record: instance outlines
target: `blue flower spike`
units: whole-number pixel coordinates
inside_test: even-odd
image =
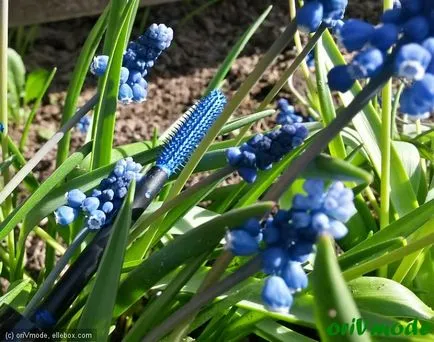
[[[104,224],[106,220],[106,214],[101,210],[93,210],[95,211],[91,212],[87,220],[87,226],[92,230],[97,230],[101,228]]]
[[[308,279],[302,265],[314,251],[316,242],[319,236],[327,234],[337,239],[342,238],[349,232],[345,224],[356,212],[353,192],[344,186],[343,182],[333,182],[328,188],[322,180],[311,179],[304,181],[303,188],[306,194],[298,194],[293,199],[291,210],[280,210],[271,217],[267,218],[262,226],[256,219],[248,220],[244,225],[228,232],[226,248],[236,255],[245,256],[260,253],[263,272],[269,276],[265,282],[262,294],[262,298],[265,305],[270,311],[288,312],[292,303],[294,294],[303,290],[308,287]]]
[[[262,291],[262,299],[266,308],[271,311],[283,313],[288,313],[289,310],[293,302],[293,297],[290,291],[285,282],[281,277],[277,276],[270,276],[265,280],[265,284]]]
[[[74,208],[67,206],[61,206],[54,212],[55,216],[56,222],[61,225],[68,225],[78,218],[79,212],[76,208]]]
[[[343,66],[337,66],[330,71],[328,76],[330,89],[342,92],[348,91],[355,80],[370,78],[382,71],[385,63],[393,63],[394,69],[394,76],[404,79],[406,86],[400,99],[400,113],[408,114],[412,119],[428,118],[434,110],[431,104],[434,100],[434,95],[429,91],[418,91],[417,87],[426,88],[430,79],[429,75],[425,81],[426,74],[434,75],[434,32],[432,22],[434,15],[434,2],[423,0],[403,0],[394,2],[394,8],[387,11],[382,15],[380,24],[376,27],[362,20],[350,19],[337,31],[338,39],[349,52],[356,52],[355,56],[347,69]]]
[[[107,69],[109,58],[109,56],[105,55],[100,55],[95,57],[94,58],[92,64],[91,63],[90,69],[91,73],[95,75],[95,76],[102,77]]]
[[[82,212],[85,217],[87,227],[94,230],[102,228],[112,221],[115,217],[122,204],[122,199],[127,193],[130,182],[134,179],[139,182],[142,178],[142,174],[140,172],[143,167],[139,164],[134,162],[132,158],[128,157],[117,162],[113,170],[108,177],[102,180],[98,188],[93,190],[90,197],[78,189],[74,189],[66,193],[65,197],[68,205],[59,207],[55,212],[56,221],[61,225],[66,225],[72,223]]]
[[[339,65],[330,70],[328,74],[328,84],[330,89],[338,91],[344,93],[351,89],[354,84],[356,80],[353,76],[354,72],[350,72],[350,66],[346,65]]]
[[[315,32],[321,24],[323,19],[324,13],[324,8],[320,1],[312,1],[306,3],[303,7],[298,10],[297,15],[297,22],[299,30],[308,33]]]
[[[372,77],[376,75],[381,69],[383,65],[384,61],[383,53],[378,49],[374,48],[370,48],[358,54],[353,60],[349,67],[349,72],[352,76],[353,79],[363,79]]]
[[[248,183],[252,183],[256,180],[258,170],[267,170],[271,168],[273,163],[280,161],[288,152],[301,145],[308,135],[306,127],[297,123],[292,125],[285,125],[278,129],[264,135],[260,134],[254,136],[250,140],[238,147],[229,148],[226,153],[228,163],[236,169],[241,177]]]
[[[143,35],[136,40],[129,43],[124,54],[121,72],[118,100],[125,105],[133,102],[140,103],[146,100],[148,91],[148,85],[145,79],[161,54],[165,50],[170,46],[173,39],[173,30],[169,27],[163,24],[152,24]],[[96,56],[93,61],[90,68],[91,72],[97,76],[101,77],[105,73],[108,63],[108,56]]]
[[[86,212],[91,213],[95,210],[97,210],[100,205],[100,201],[99,198],[95,197],[87,197],[82,203],[82,207],[81,205],[82,210]]]
[[[423,46],[414,43],[410,43],[405,45],[400,48],[397,54],[395,61],[395,66],[396,74],[401,77],[405,78],[409,80],[419,80],[423,78],[432,58],[431,54]]]
[[[227,232],[225,238],[226,242],[225,247],[226,249],[231,251],[234,255],[245,256],[256,254],[259,250],[259,245],[257,240],[246,231],[241,229],[232,230]]]
[[[375,29],[372,25],[361,20],[355,19],[347,20],[339,31],[338,38],[339,42],[343,45],[348,52],[351,52],[360,50],[368,44],[375,33]]]
[[[81,191],[77,189],[74,189],[66,193],[67,204],[71,207],[75,208],[79,208],[82,206],[83,202],[86,198],[86,195]]]
[[[314,0],[312,1],[306,1],[303,7],[298,10],[296,19],[299,30],[304,32],[311,33],[317,30],[323,22],[328,27],[333,28],[337,25],[340,25],[340,21],[343,17],[349,0]]]
[[[277,106],[279,111],[276,118],[276,123],[280,125],[299,123],[305,122],[309,122],[313,120],[311,117],[305,117],[300,113],[295,110],[294,106],[291,105],[287,99],[282,98],[277,102]]]
[[[76,129],[81,133],[85,134],[88,132],[91,122],[91,117],[88,115],[84,115],[79,121],[76,126]]]

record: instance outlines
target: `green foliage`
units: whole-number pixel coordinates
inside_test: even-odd
[[[48,70],[38,69],[27,74],[22,58],[16,51],[11,48],[8,48],[8,79],[8,102],[9,116],[12,121],[18,124],[22,123],[26,119],[30,112],[34,112],[40,107],[40,101],[46,92],[52,80],[53,76]],[[35,100],[37,100],[31,110],[29,109],[30,103]]]
[[[119,282],[123,257],[125,250],[129,228],[131,224],[131,214],[135,190],[135,181],[133,181],[123,205],[113,225],[112,230],[108,244],[101,261],[94,284],[83,311],[78,327],[80,328],[97,329],[98,335],[98,341],[104,341],[108,339],[109,330],[111,322],[113,308],[115,303],[115,298]]]

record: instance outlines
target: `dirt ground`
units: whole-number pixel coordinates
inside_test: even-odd
[[[223,88],[226,94],[230,97],[254,67],[261,56],[285,27],[289,20],[288,13],[288,4],[286,0],[265,1],[261,0],[221,0],[187,22],[180,22],[204,1],[187,1],[152,7],[147,23],[164,23],[174,28],[175,36],[173,45],[160,59],[148,78],[149,84],[148,100],[143,104],[119,106],[115,144],[119,145],[149,138],[156,126],[161,133],[165,129],[195,101],[199,98],[225,57],[237,40],[253,21],[272,3],[274,8],[264,23],[252,39],[230,72]],[[42,127],[54,130],[58,128],[65,95],[70,77],[84,41],[97,18],[83,18],[41,25],[38,36],[33,46],[24,58],[28,70],[58,67],[57,74],[41,109],[38,113],[31,130],[30,141],[25,154],[29,157],[33,155],[43,141],[36,132]],[[238,115],[252,112],[294,57],[295,53],[293,46],[289,46],[282,54],[253,90],[237,112]],[[381,0],[352,4],[349,9],[348,16],[375,18],[381,7]],[[53,171],[54,150],[37,168],[40,178],[45,178]],[[95,93],[96,79],[90,75],[87,80],[80,100],[81,104]],[[85,138],[77,132],[74,132],[73,141],[74,148],[81,145]],[[21,135],[20,126],[10,128],[11,134],[17,137]],[[138,13],[137,22],[141,20],[143,9]],[[132,37],[137,37],[141,32],[134,32]],[[292,97],[283,91],[282,96]]]

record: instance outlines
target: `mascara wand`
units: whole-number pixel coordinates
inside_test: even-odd
[[[137,185],[132,214],[134,221],[140,216],[162,189],[168,179],[182,168],[203,139],[210,128],[222,112],[226,103],[226,98],[220,90],[215,90],[191,107],[184,117],[169,135],[157,160],[155,165],[148,171]],[[59,319],[63,315],[92,277],[97,270],[100,261],[109,238],[112,224],[101,229],[76,260],[59,280],[46,298],[32,311],[28,317],[21,317],[21,321],[25,321],[28,326],[29,320],[36,325],[32,328],[46,329],[53,328]],[[15,320],[5,327],[0,322],[0,333],[9,331],[23,324]]]

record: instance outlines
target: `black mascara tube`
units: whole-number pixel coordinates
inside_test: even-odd
[[[30,318],[40,328],[49,328],[54,327],[57,322],[70,306],[90,280],[97,270],[107,243],[110,236],[112,225],[101,229],[90,243],[56,284],[51,292],[43,301]],[[133,205],[133,220],[136,220],[150,204],[162,189],[168,178],[167,173],[158,167],[152,167],[146,174],[141,182],[138,183],[136,194]]]

